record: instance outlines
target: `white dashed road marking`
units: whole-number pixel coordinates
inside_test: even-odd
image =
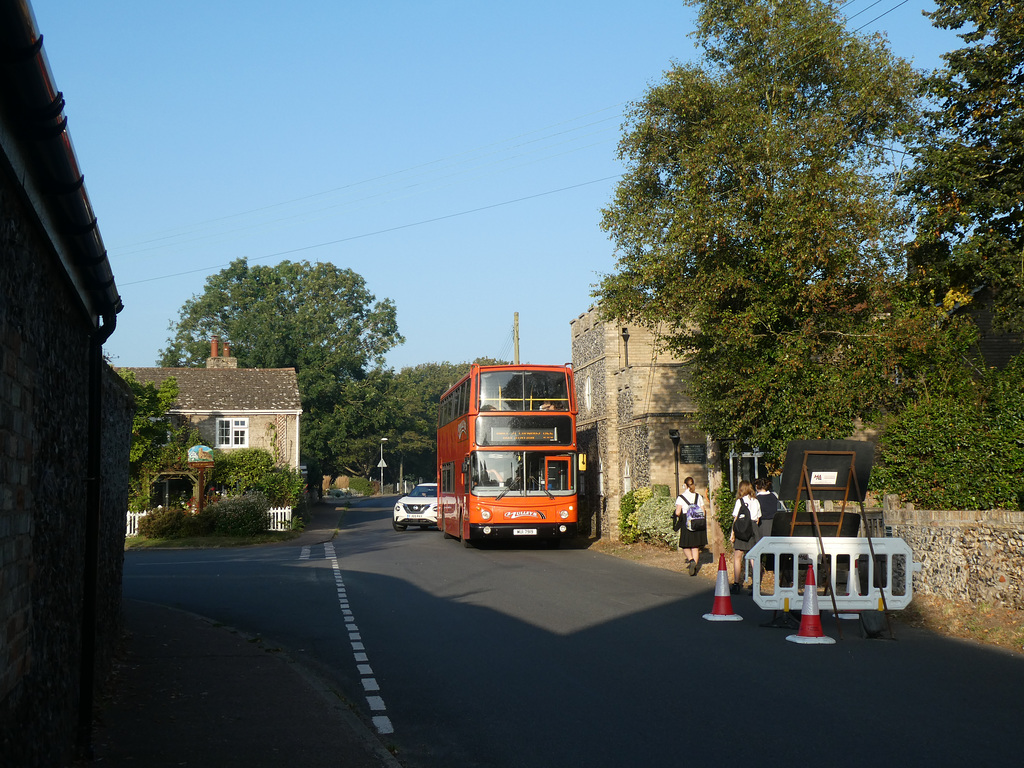
[[[353,651],[353,655],[364,691],[368,694],[379,692],[380,686],[373,674],[362,638],[350,607],[347,593],[334,547],[329,541],[325,545],[325,556],[331,563],[336,584],[338,600],[345,622],[346,631]],[[394,727],[387,715],[374,715],[371,720],[379,734],[394,734]],[[366,701],[371,712],[387,712],[383,698],[379,695],[366,695]],[[308,548],[303,547],[301,559],[308,559],[309,555]]]

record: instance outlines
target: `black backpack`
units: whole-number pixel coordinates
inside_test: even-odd
[[[733,524],[733,531],[737,540],[748,541],[753,538],[754,534],[753,522],[746,501],[741,498],[741,507]]]

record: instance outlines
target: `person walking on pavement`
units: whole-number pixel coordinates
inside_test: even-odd
[[[733,524],[730,538],[733,548],[733,582],[730,590],[734,594],[739,592],[745,580],[744,557],[746,552],[752,549],[760,537],[758,524],[762,513],[752,484],[745,479],[739,485],[733,511]]]
[[[769,478],[762,477],[755,480],[756,492],[756,499],[760,507],[761,515],[758,525],[760,537],[770,536],[775,513],[782,510],[779,498],[771,489],[771,482]]]
[[[696,489],[693,477],[687,477],[684,481],[685,489],[676,499],[674,515],[674,526],[680,531],[679,546],[687,560],[687,570],[690,576],[695,576],[699,569],[700,550],[707,545],[706,514],[707,506],[702,495]],[[701,510],[702,514],[698,524],[688,520],[687,511],[692,506],[696,506]]]

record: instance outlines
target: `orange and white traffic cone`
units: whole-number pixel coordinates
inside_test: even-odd
[[[740,621],[743,617],[734,613],[732,608],[731,597],[725,554],[723,552],[720,556],[719,566],[716,581],[715,595],[712,613],[703,614],[703,619],[710,621]]]
[[[817,586],[815,578],[813,565],[808,565],[801,615],[800,627],[797,634],[787,636],[786,640],[801,644],[834,644],[836,640],[823,634],[817,602]]]

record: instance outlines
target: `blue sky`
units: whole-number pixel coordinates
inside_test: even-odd
[[[513,317],[519,312],[521,360],[556,364],[570,360],[570,320],[589,308],[593,286],[615,266],[612,244],[599,228],[600,209],[609,203],[622,168],[615,156],[624,110],[675,61],[693,60],[693,11],[677,0],[559,2],[503,1],[185,0],[167,4],[129,0],[32,0],[56,85],[65,95],[69,128],[125,307],[105,350],[116,366],[153,366],[184,301],[203,292],[206,278],[239,257],[270,266],[284,259],[332,262],[361,274],[374,296],[394,301],[405,343],[388,354],[387,363],[397,368],[427,362],[461,362],[484,356],[511,359]],[[958,41],[951,33],[933,29],[920,12],[933,8],[930,0],[853,0],[845,5],[849,28],[886,32],[895,53],[930,71]]]

